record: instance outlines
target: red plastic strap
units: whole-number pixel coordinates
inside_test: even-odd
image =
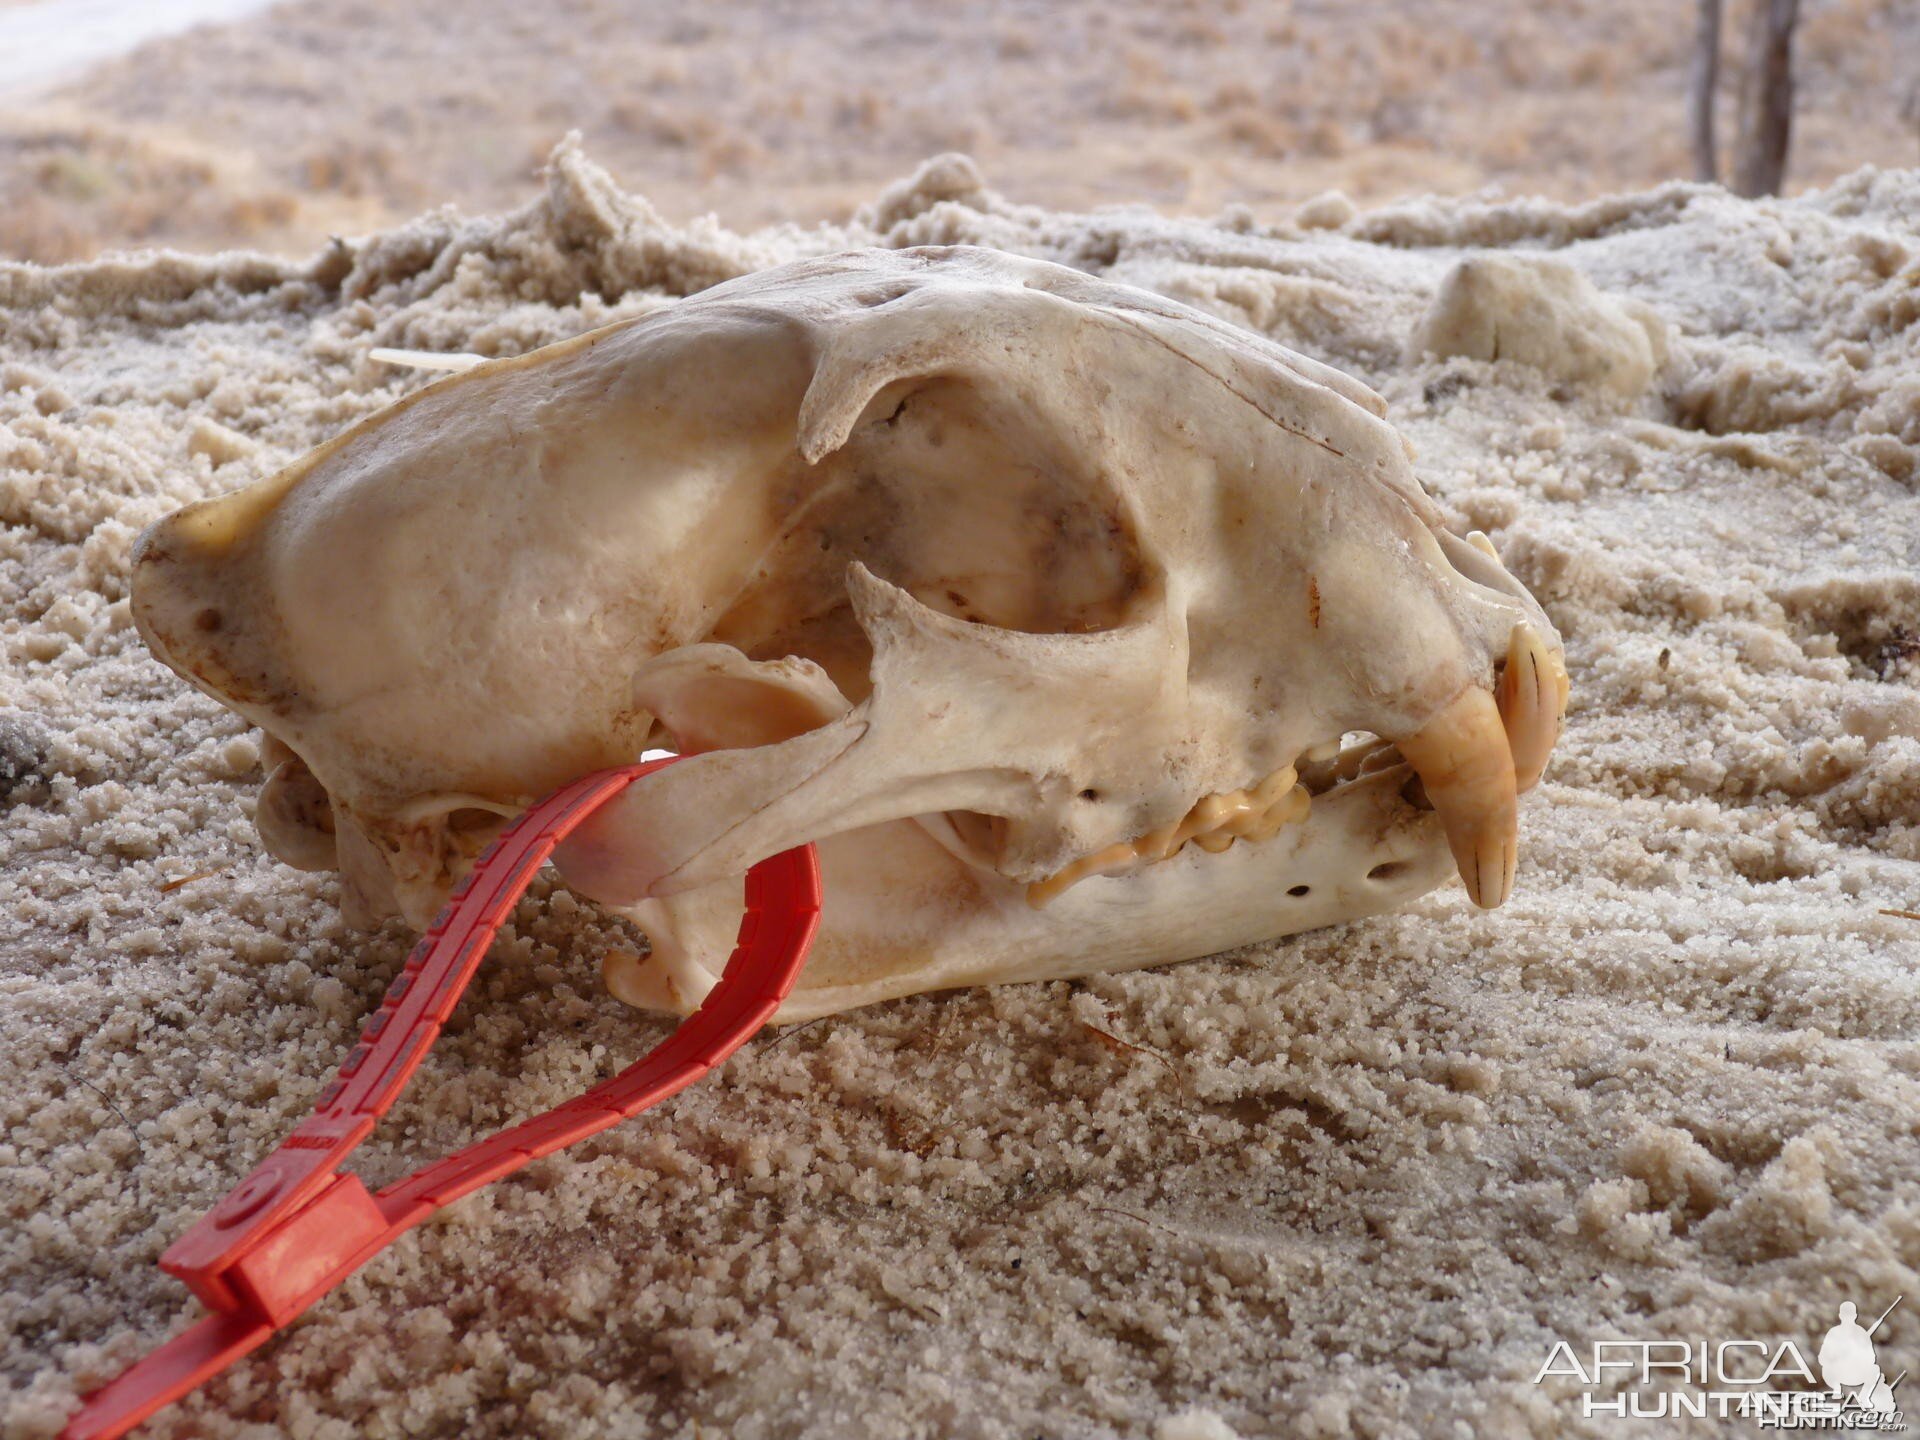
[[[509,911],[558,842],[599,806],[670,759],[594,774],[565,787],[522,816],[487,849],[416,947],[310,1116],[235,1189],[163,1255],[161,1262],[216,1312],[152,1353],[92,1396],[62,1432],[62,1440],[111,1440],[254,1349],[407,1229],[472,1190],[665,1099],[705,1075],[765,1024],[795,983],[817,926],[821,899],[817,859],[809,845],[755,865],[746,878],[746,914],[724,975],[702,1005],[657,1048],[625,1070],[554,1110],[470,1146],[374,1194],[337,1168],[390,1107],[437,1037]]]

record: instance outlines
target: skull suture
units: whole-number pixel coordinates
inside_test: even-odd
[[[186,508],[146,532],[136,556],[135,616],[157,656],[269,732],[259,833],[288,864],[341,870],[349,902],[423,926],[503,819],[562,782],[663,745],[693,756],[633,786],[556,857],[570,886],[636,916],[654,951],[608,970],[616,994],[680,1012],[698,1004],[730,950],[745,869],[780,849],[819,841],[828,897],[821,936],[785,1020],[941,986],[1066,976],[1172,961],[1391,908],[1443,881],[1451,854],[1476,901],[1497,906],[1512,885],[1516,794],[1539,778],[1565,707],[1565,673],[1553,627],[1485,542],[1448,533],[1375,394],[1350,378],[1201,312],[1058,266],[972,248],[860,252],[801,262],[717,287],[668,310],[433,383],[253,488]]]

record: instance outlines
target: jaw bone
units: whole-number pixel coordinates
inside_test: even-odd
[[[959,857],[940,833],[946,817],[899,820],[845,832],[818,844],[825,897],[819,937],[799,985],[773,1019],[785,1024],[927,989],[1080,976],[1091,948],[1109,972],[1196,958],[1233,947],[1397,908],[1443,881],[1449,866],[1433,814],[1409,809],[1399,794],[1412,777],[1406,765],[1395,765],[1356,777],[1316,800],[1310,817],[1213,853],[1195,846],[1117,874],[1089,875],[1036,909],[1025,886]],[[613,953],[602,968],[611,993],[637,1008],[687,1014],[717,982],[733,944],[742,912],[740,883],[731,879],[622,908],[649,936],[651,954]]]

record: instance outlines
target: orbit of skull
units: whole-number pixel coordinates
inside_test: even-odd
[[[292,867],[339,870],[350,917],[427,924],[482,846],[514,815],[560,783],[662,746],[689,757],[636,783],[555,855],[568,885],[635,918],[652,953],[612,959],[607,983],[631,1004],[685,1013],[716,983],[741,913],[740,877],[754,862],[808,840],[819,844],[827,899],[815,952],[779,1019],[797,1019],[930,988],[1069,976],[1179,960],[1394,908],[1457,873],[1482,907],[1507,898],[1517,854],[1516,800],[1543,772],[1567,703],[1566,669],[1554,627],[1481,536],[1457,537],[1419,485],[1380,396],[1343,374],[1178,302],[1036,260],[955,247],[849,252],[744,277],[647,316],[437,380],[254,486],[177,511],[145,532],[135,552],[134,616],[157,657],[266,731],[256,824],[265,847]]]

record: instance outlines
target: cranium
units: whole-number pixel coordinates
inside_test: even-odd
[[[1181,959],[1396,907],[1459,870],[1475,902],[1498,906],[1513,883],[1517,793],[1537,780],[1557,735],[1567,685],[1554,629],[1484,540],[1449,533],[1374,392],[1333,370],[1191,308],[1054,265],[966,247],[846,253],[748,276],[646,317],[436,381],[256,486],[176,512],[141,537],[134,613],[156,655],[269,733],[258,831],[288,864],[341,870],[349,898],[422,927],[503,818],[565,780],[666,745],[690,757],[633,786],[556,857],[570,886],[635,915],[653,950],[609,965],[614,992],[635,1003],[680,1012],[700,1002],[732,945],[744,869],[801,841],[820,842],[828,898],[820,942],[783,1019],[936,987],[1075,975]]]

